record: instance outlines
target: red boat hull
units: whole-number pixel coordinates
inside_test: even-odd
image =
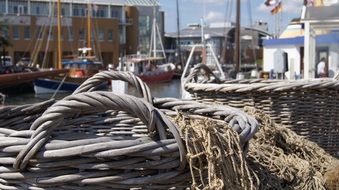
[[[152,73],[148,75],[139,75],[139,76],[144,82],[149,83],[153,83],[166,82],[171,81],[174,75],[174,71],[167,71],[169,72],[153,73]]]

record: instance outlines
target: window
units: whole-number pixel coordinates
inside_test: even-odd
[[[41,15],[45,16],[49,15],[49,4],[45,2],[32,2],[31,0],[31,14],[34,15]]]
[[[0,0],[0,14],[3,13],[7,12],[6,11],[6,1],[4,0]]]
[[[99,41],[104,41],[104,32],[103,31],[99,31]]]
[[[122,17],[122,11],[121,7],[111,7],[111,17],[114,18],[121,19]]]
[[[107,6],[103,6],[93,5],[93,15],[96,17],[107,18],[108,16],[108,8]]]
[[[41,26],[38,26],[36,29],[36,37],[39,41],[40,40],[43,38],[43,30]]]
[[[109,30],[108,33],[108,41],[113,41],[113,30]]]
[[[79,40],[84,40],[85,38],[85,36],[84,29],[80,29],[79,32]]]
[[[30,31],[30,26],[25,26],[24,29],[24,38],[25,40],[29,40],[31,36]]]
[[[73,28],[72,27],[68,27],[68,39],[69,41],[73,41]]]
[[[78,17],[82,16],[82,17],[86,16],[85,11],[86,13],[87,7],[87,5],[75,4],[72,5],[73,9],[73,16],[80,16]]]
[[[13,37],[14,40],[19,40],[20,39],[20,35],[19,26],[14,26],[12,27]]]
[[[8,1],[8,12],[12,14],[27,14],[28,12],[28,1],[21,0],[23,1],[18,0],[14,0],[12,1]]]
[[[54,39],[53,30],[49,30],[51,31],[48,31],[48,40],[53,40]]]

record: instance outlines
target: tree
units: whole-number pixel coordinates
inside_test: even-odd
[[[0,47],[2,47],[2,51],[3,59],[1,59],[1,65],[4,65],[4,58],[6,50],[6,46],[7,47],[11,45],[11,43],[9,39],[7,33],[8,35],[8,26],[4,21],[0,21]]]

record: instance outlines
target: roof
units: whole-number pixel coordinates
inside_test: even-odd
[[[130,6],[155,6],[153,5],[159,6],[159,1],[157,0],[91,0],[90,2],[94,4],[103,5],[107,5]],[[62,3],[70,3],[83,4],[87,4],[88,2],[89,1],[79,0],[62,0]],[[48,2],[52,1],[56,2],[58,0],[32,0],[30,1],[43,2]]]
[[[314,20],[339,20],[339,4],[334,4],[336,5],[317,7],[308,7],[306,8],[305,17],[302,19],[307,21]]]
[[[152,6],[156,5],[154,6],[159,6],[159,1],[157,0],[125,0],[125,5],[130,6]]]
[[[264,40],[263,43],[264,46],[281,46],[285,45],[298,46],[303,46],[304,44],[304,38],[303,36],[301,37],[297,37],[293,38],[273,39]],[[338,44],[339,42],[339,32],[335,32],[327,34],[324,35],[320,35],[316,36],[316,43],[319,44]]]
[[[212,37],[225,37],[230,31],[234,29],[234,27],[204,27],[204,34],[210,35]],[[194,38],[200,38],[201,36],[201,27],[190,27],[180,30],[180,37],[183,38],[189,38],[187,37]],[[242,30],[247,31],[251,30],[254,31],[268,35],[271,35],[266,32],[259,29],[253,28],[243,27]],[[166,37],[170,37],[175,38],[177,37],[177,32],[172,32],[174,33],[166,33]]]

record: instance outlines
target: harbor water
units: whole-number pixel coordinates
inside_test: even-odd
[[[153,97],[169,97],[180,98],[180,79],[176,79],[166,83],[159,83],[149,84],[150,89]],[[5,105],[21,105],[35,103],[50,99],[53,95],[53,94],[36,95],[33,91],[28,93],[24,93],[10,94],[6,94]],[[138,95],[135,88],[129,86],[128,90],[128,94],[138,96]],[[61,99],[66,96],[71,95],[68,93],[57,93],[55,97],[55,99]]]

